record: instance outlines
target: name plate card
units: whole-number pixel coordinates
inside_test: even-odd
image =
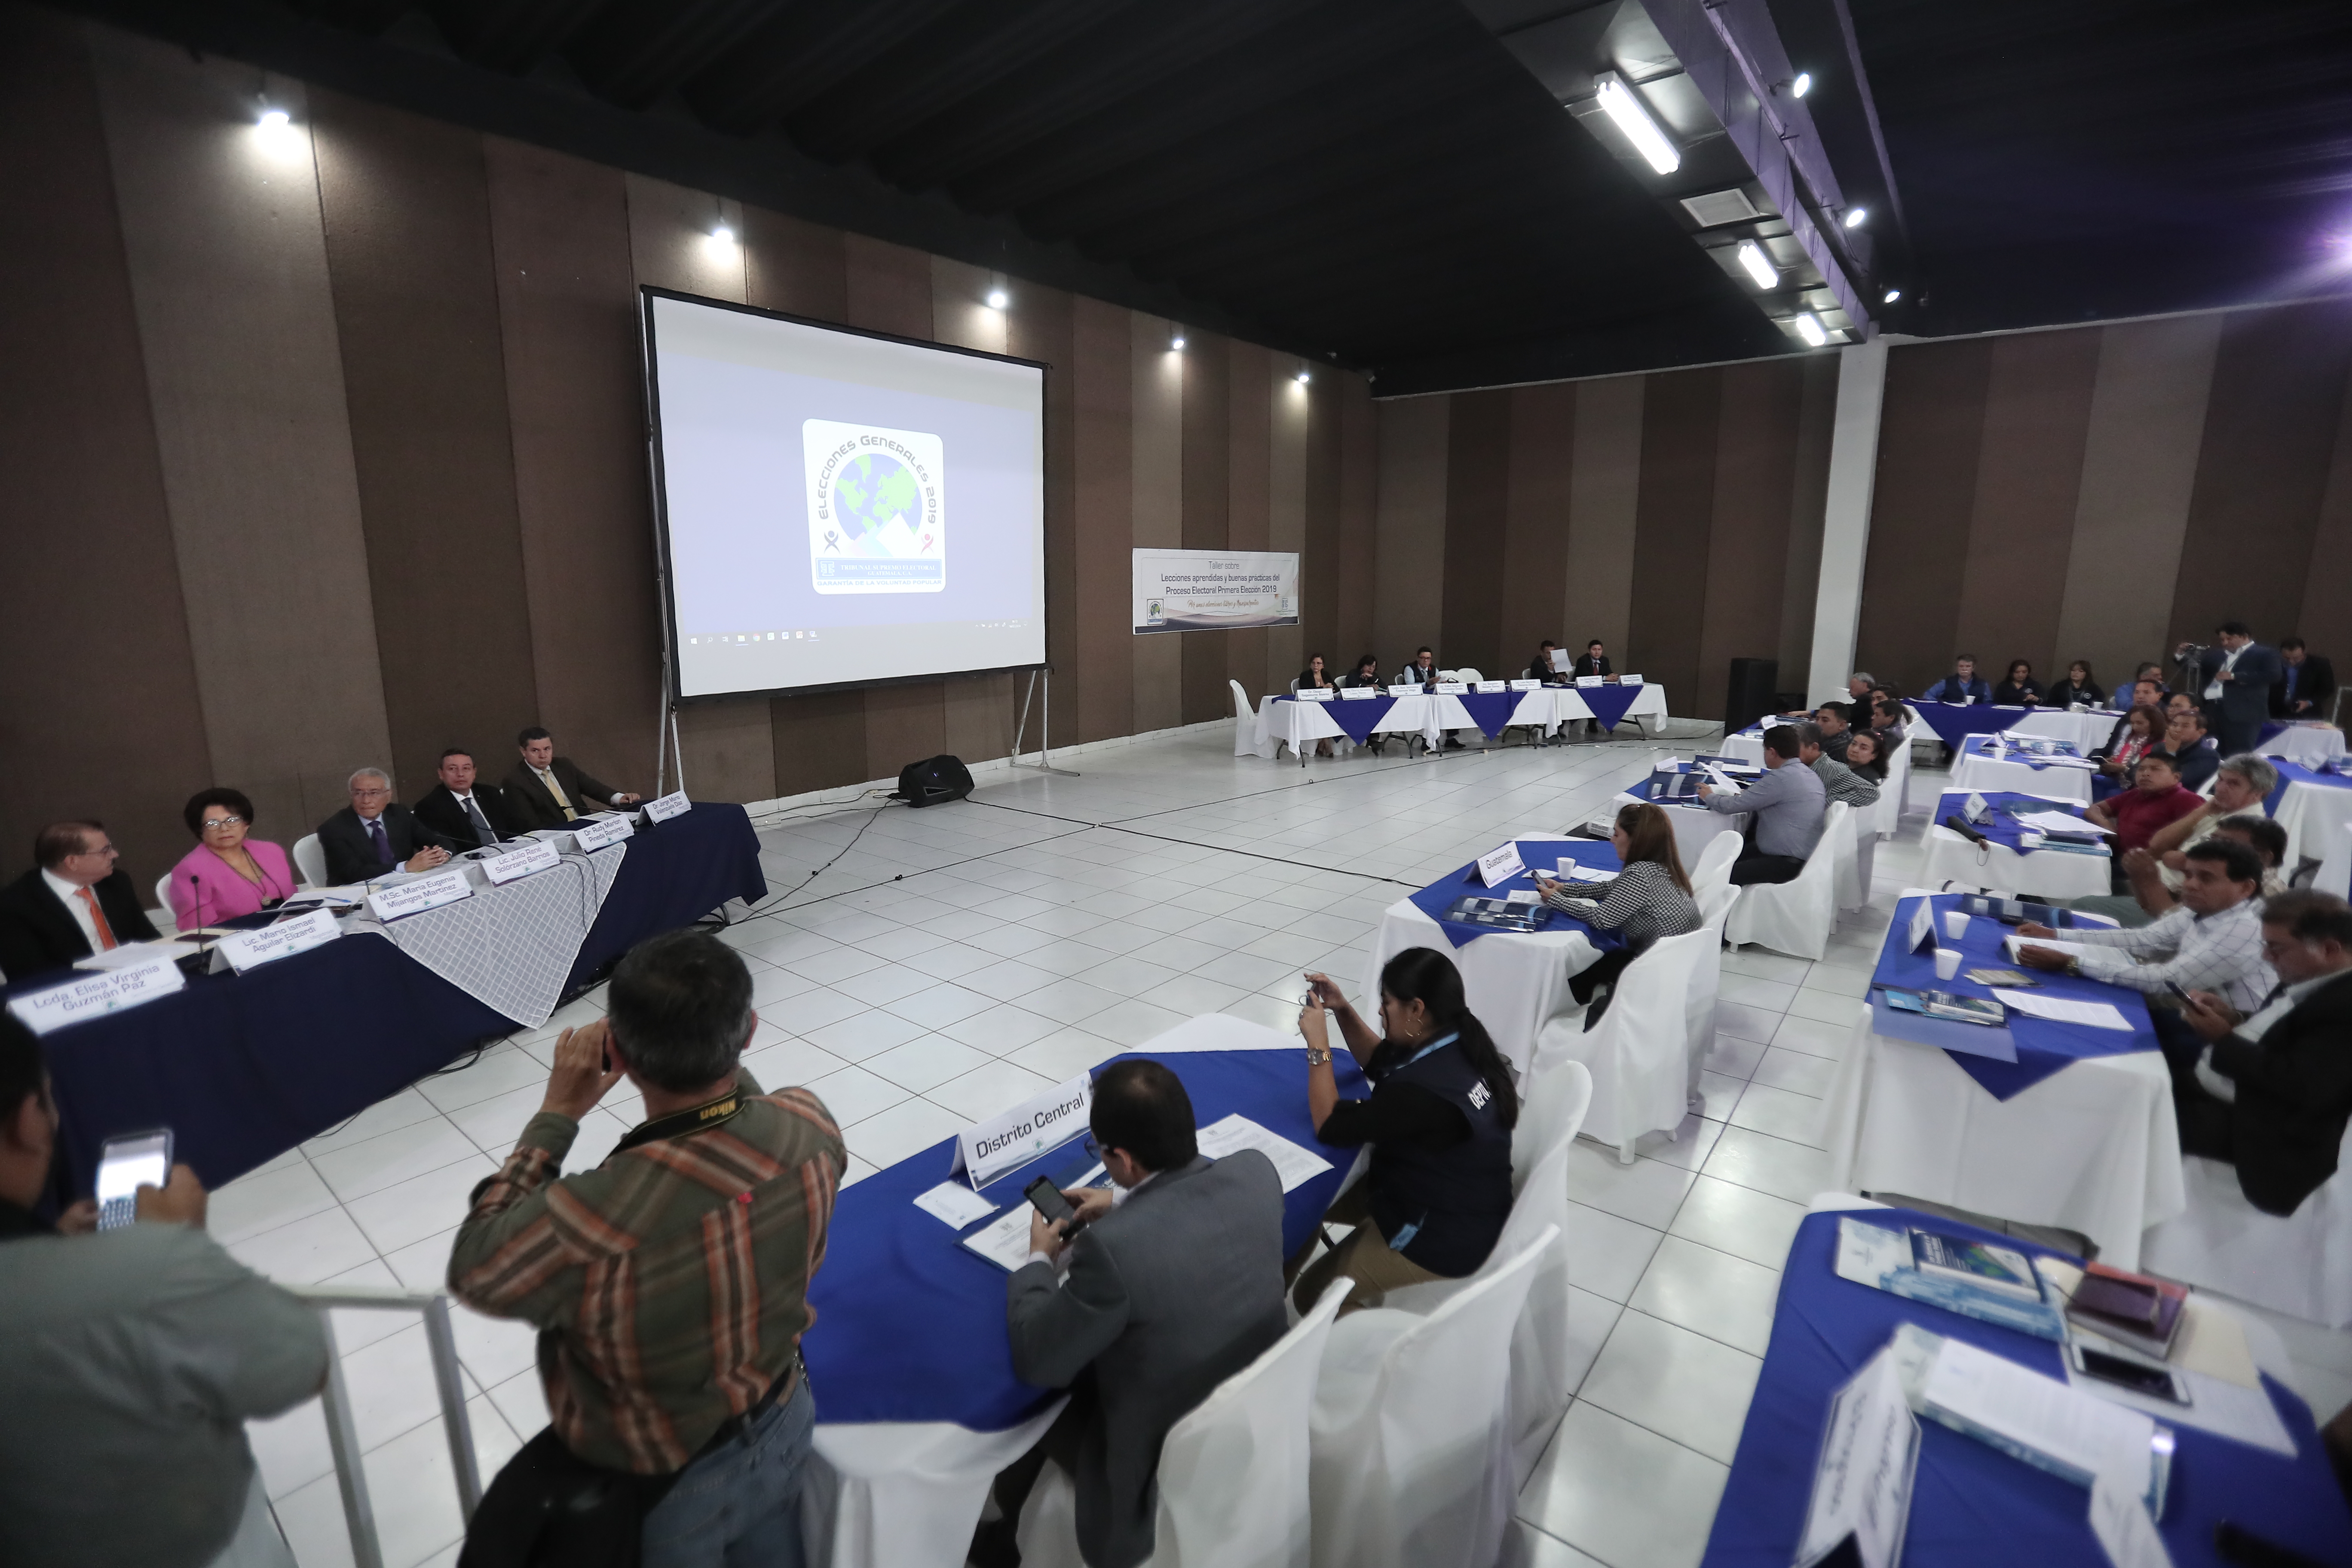
[[[241,932],[220,940],[215,949],[236,973],[314,948],[340,937],[341,931],[330,911],[320,908],[299,918],[284,920],[267,927]]]
[[[1478,858],[1476,863],[1482,881],[1490,888],[1497,887],[1522,873],[1525,868],[1516,840]]]
[[[1339,695],[1342,700],[1366,700],[1377,699],[1383,693],[1377,688],[1345,688],[1340,690]]]
[[[530,841],[521,847],[481,861],[481,867],[492,886],[501,886],[556,867],[562,858],[554,845],[542,841]]]
[[[1893,1348],[1884,1348],[1833,1395],[1795,1563],[1798,1568],[1811,1568],[1851,1543],[1851,1557],[1864,1568],[1891,1568],[1900,1558],[1921,1439],[1919,1424],[1908,1406]]]
[[[1620,685],[1632,686],[1639,686],[1644,683],[1644,678],[1640,674],[1633,674],[1628,673],[1618,678]]]
[[[96,973],[60,986],[33,994],[11,997],[8,1010],[37,1036],[43,1036],[65,1026],[160,998],[183,989],[184,979],[172,954],[161,954],[151,960],[132,966]]]
[[[1928,900],[1922,897],[1909,923],[1906,937],[1906,952],[1915,954],[1932,954],[1936,950],[1934,908]]]
[[[1295,694],[1299,700],[1327,702],[1336,700],[1336,689],[1322,688],[1303,688]]]
[[[1434,684],[1434,693],[1441,695],[1460,695],[1468,690],[1467,685],[1460,681],[1440,681]]]
[[[614,812],[581,818],[572,827],[574,842],[580,853],[590,853],[632,837],[635,832],[634,818],[626,812]]]
[[[644,811],[650,823],[659,823],[685,814],[691,809],[691,804],[684,791],[679,790],[644,804]]]
[[[1533,679],[1513,679],[1507,683],[1508,689],[1518,691],[1528,691],[1540,689],[1542,682]]]
[[[1605,678],[1599,676],[1580,676],[1575,678],[1577,686],[1580,688],[1598,687],[1605,684]]]
[[[1019,1105],[971,1126],[958,1134],[954,1161],[949,1175],[965,1174],[975,1190],[1087,1131],[1091,1103],[1091,1075],[1083,1072]]]
[[[1510,688],[1511,682],[1500,680],[1482,680],[1475,684],[1475,690],[1484,693],[1507,691]]]
[[[370,893],[369,907],[379,921],[387,922],[471,897],[474,887],[462,868],[456,868],[419,877]]]

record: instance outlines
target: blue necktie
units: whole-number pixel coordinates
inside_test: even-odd
[[[393,859],[385,832],[380,818],[369,820],[366,826],[379,863],[388,863]]]

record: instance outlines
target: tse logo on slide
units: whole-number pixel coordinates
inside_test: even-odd
[[[943,445],[935,435],[810,418],[803,426],[813,586],[819,595],[936,593],[945,589],[946,554]]]

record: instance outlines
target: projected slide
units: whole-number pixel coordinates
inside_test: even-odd
[[[671,623],[681,697],[803,689],[1033,665],[1044,662],[1043,367],[941,347],[903,343],[647,289],[646,326]]]

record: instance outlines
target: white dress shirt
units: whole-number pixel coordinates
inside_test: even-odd
[[[80,896],[82,888],[58,876],[47,868],[40,872],[43,880],[76,921],[91,954],[97,954],[105,945],[100,939],[89,906]]]

